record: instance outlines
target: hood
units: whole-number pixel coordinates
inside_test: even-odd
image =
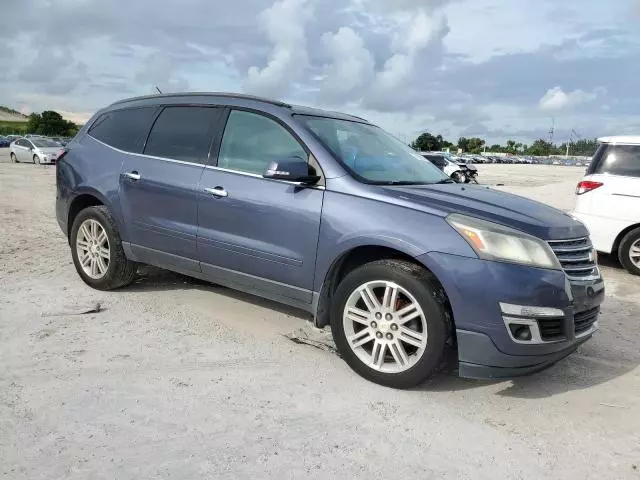
[[[588,232],[583,224],[564,212],[541,203],[509,193],[493,190],[487,187],[455,184],[442,184],[438,185],[402,186],[388,186],[382,187],[387,195],[398,200],[408,201],[441,213],[444,217],[452,213],[459,213],[504,225],[516,229],[545,240],[571,239],[587,236]]]
[[[59,147],[37,147],[36,149],[40,152],[44,154],[55,154],[59,152],[63,147],[61,146],[57,146]]]

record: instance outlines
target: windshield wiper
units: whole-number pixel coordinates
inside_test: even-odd
[[[433,183],[435,184],[444,184],[455,183],[452,179],[448,178],[446,178],[439,181]]]

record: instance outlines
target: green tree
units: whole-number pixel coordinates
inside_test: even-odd
[[[456,148],[456,145],[449,141],[443,139],[441,143],[441,149],[443,150],[447,149],[451,150]]]
[[[593,156],[598,146],[598,143],[596,139],[582,139],[570,145],[570,154],[580,156]]]
[[[515,141],[510,139],[506,141],[506,146],[503,150],[507,153],[514,154],[518,153],[518,146],[519,144]]]
[[[427,132],[425,132],[418,136],[418,137],[410,146],[416,150],[423,151],[440,151],[442,148],[443,137],[440,135],[435,136]]]
[[[547,156],[553,153],[553,145],[543,139],[537,139],[526,151],[527,155],[540,156]]]
[[[476,154],[480,154],[484,148],[485,142],[482,138],[473,137],[468,139],[467,150],[470,153]]]
[[[45,111],[40,114],[33,113],[29,116],[28,125],[28,129],[30,133],[52,136],[70,136],[75,134],[78,129],[74,123],[63,119],[61,115],[54,111]]]

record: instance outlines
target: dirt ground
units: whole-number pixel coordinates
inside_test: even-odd
[[[459,379],[452,374],[441,374],[419,389],[404,392],[380,387],[358,377],[332,352],[294,343],[283,335],[304,332],[321,337],[300,312],[157,269],[143,268],[134,286],[115,292],[98,292],[84,285],[75,272],[66,241],[55,222],[55,168],[0,162],[0,477],[9,479],[292,478],[354,478],[603,479],[640,478],[640,278],[630,277],[608,257],[602,260],[608,289],[598,334],[573,355],[543,373],[511,381],[485,382]],[[480,165],[480,180],[569,209],[574,188],[584,169],[572,167]],[[98,313],[80,314],[98,303],[102,306]]]

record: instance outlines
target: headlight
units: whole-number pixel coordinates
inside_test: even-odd
[[[553,251],[544,241],[514,229],[490,222],[458,214],[453,214],[447,217],[447,222],[465,239],[481,258],[489,260],[503,261],[552,269],[562,269]]]

